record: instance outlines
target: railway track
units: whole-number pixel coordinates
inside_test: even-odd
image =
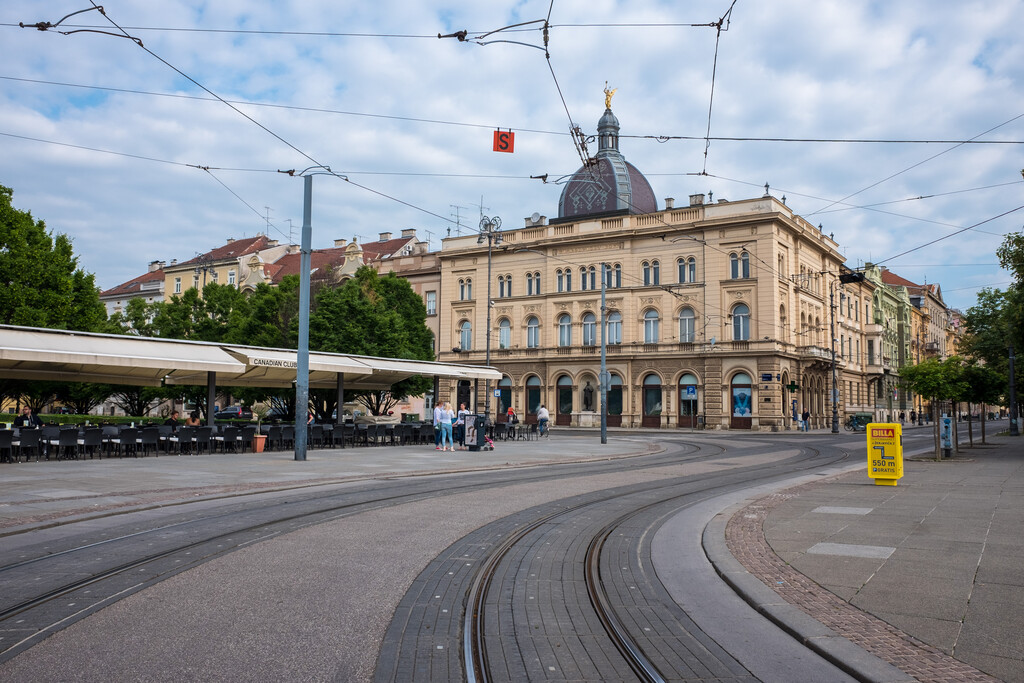
[[[815,448],[803,448],[787,461],[613,488],[537,507],[485,526],[445,551],[423,574],[399,606],[378,661],[375,680],[464,680],[470,682],[537,680],[625,680],[658,681],[720,676],[744,678],[745,670],[701,632],[660,586],[642,549],[664,519],[682,509],[775,474],[789,474],[809,466],[818,467],[847,457],[840,451],[824,458]],[[701,445],[700,452],[707,460],[720,454],[721,447]],[[451,650],[460,650],[457,665]],[[427,642],[436,650],[423,650]]]

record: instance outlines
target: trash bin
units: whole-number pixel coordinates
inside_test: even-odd
[[[485,448],[487,443],[486,436],[486,417],[483,415],[476,414],[467,416],[465,420],[465,443],[470,451],[479,451]]]

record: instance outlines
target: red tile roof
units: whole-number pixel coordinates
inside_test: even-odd
[[[372,242],[361,245],[364,262],[390,257],[398,252],[408,244],[415,243],[416,238],[405,237],[382,241]]]
[[[162,282],[165,278],[164,270],[160,269],[159,270],[151,271],[137,277],[100,293],[100,297],[109,297],[120,296],[129,298],[141,295],[141,289],[144,284],[155,282]],[[160,288],[155,288],[147,291],[160,295]]]
[[[264,267],[265,271],[274,284],[278,284],[283,277],[300,273],[301,253],[291,253],[283,256],[273,263]],[[345,263],[345,248],[330,248],[321,250],[313,250],[310,256],[312,273],[322,272],[328,268],[339,268]]]
[[[270,240],[264,235],[259,235],[255,237],[235,240],[187,261],[177,263],[175,267],[196,263],[204,261],[209,262],[235,258],[244,255],[257,252],[270,246]]]
[[[897,275],[889,270],[882,270],[881,277],[883,282],[888,285],[897,286],[902,286],[915,289],[921,289],[921,286]]]

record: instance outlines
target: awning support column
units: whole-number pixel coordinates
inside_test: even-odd
[[[343,419],[344,391],[344,374],[341,372],[337,372],[337,408],[336,413],[335,428],[343,428],[344,419]],[[344,432],[342,432],[341,447],[345,448]]]
[[[215,426],[214,414],[216,395],[216,372],[207,372],[207,426]]]

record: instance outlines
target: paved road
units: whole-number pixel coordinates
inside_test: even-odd
[[[485,524],[554,499],[607,488],[622,475],[604,474],[503,486],[501,496],[484,490],[422,500],[395,508],[377,510],[293,532],[231,553],[137,593],[72,626],[1,666],[0,673],[12,680],[183,680],[254,680],[281,677],[314,680],[368,680],[372,674],[377,645],[388,625],[391,612],[415,577],[444,548]],[[604,451],[591,436],[579,441],[560,435],[551,441],[510,446],[491,454],[383,448],[342,452],[318,451],[300,465],[281,455],[152,459],[136,462],[48,463],[0,467],[0,501],[8,534],[27,528],[52,527],[0,539],[0,551],[62,537],[72,527],[52,526],[63,520],[81,519],[94,528],[167,513],[160,506],[216,510],[247,491],[263,488],[274,498],[290,495],[285,489],[298,485],[317,490],[350,488],[365,477],[458,470],[611,458],[653,450],[646,439],[613,440]],[[794,435],[750,436],[751,443],[766,454]],[[1011,639],[992,646],[1009,665],[1022,661]],[[858,444],[855,437],[812,434],[796,438]],[[719,500],[703,512],[707,519],[738,500]],[[130,516],[108,517],[114,511],[149,507]],[[697,439],[721,443],[731,436],[708,434]],[[1016,472],[1006,472],[1001,485],[1011,489]],[[690,516],[694,530],[707,527]],[[999,506],[1001,516],[1008,513],[1007,502]],[[880,666],[870,657],[863,666]],[[201,502],[179,505],[187,497]],[[757,649],[742,657],[758,658]],[[469,475],[452,474],[453,482]]]

